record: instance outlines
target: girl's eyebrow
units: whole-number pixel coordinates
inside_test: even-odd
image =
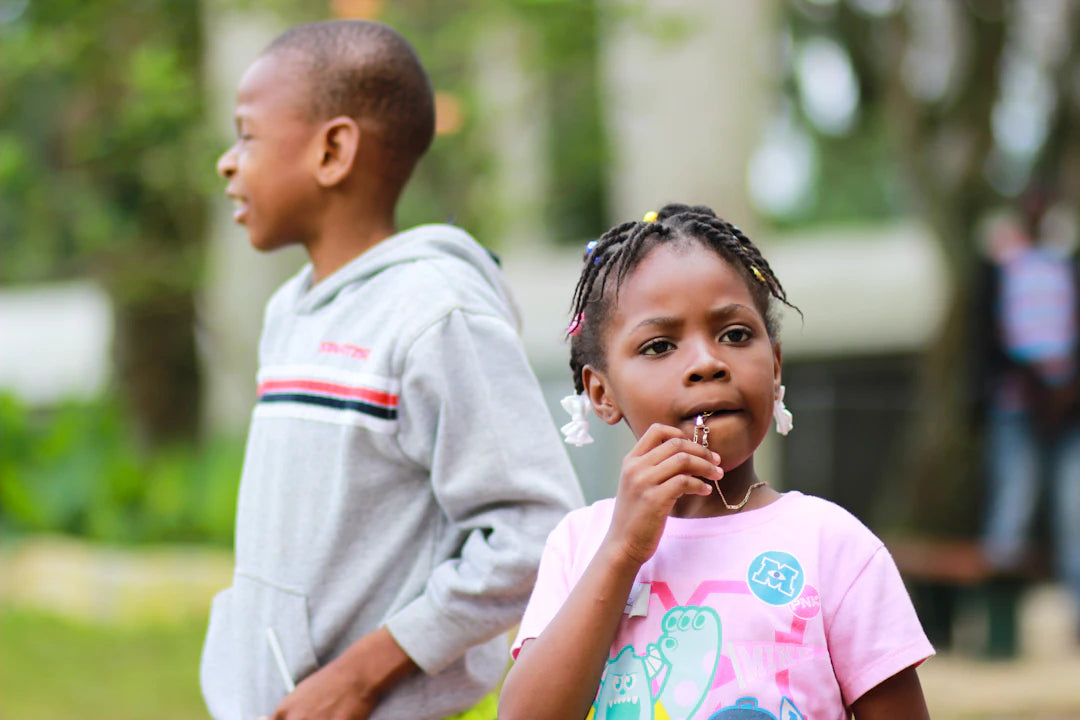
[[[750,312],[754,311],[749,307],[739,303],[732,303],[715,309],[710,312],[710,317],[713,319],[723,319],[743,311]]]
[[[681,325],[683,321],[681,318],[673,316],[658,316],[656,317],[646,318],[638,323],[632,328],[631,332],[635,332],[644,328],[652,328],[665,329]]]
[[[643,328],[651,328],[666,329],[679,326],[684,322],[683,318],[675,316],[657,316],[644,319],[635,325],[631,332],[635,332]],[[739,303],[733,303],[713,309],[709,313],[710,319],[714,321],[726,319],[731,316],[744,311],[752,311],[749,307]]]

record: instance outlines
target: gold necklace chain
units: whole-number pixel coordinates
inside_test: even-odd
[[[754,489],[766,485],[767,481],[759,481],[749,486],[741,502],[734,504],[729,504],[719,486],[718,480],[713,479],[713,483],[726,509],[733,511],[741,510],[748,502]],[[712,414],[711,412],[703,412],[696,417],[693,437],[692,441],[696,443],[700,442],[703,447],[708,448],[708,440],[709,430],[708,426],[704,424],[704,420]]]
[[[756,488],[767,484],[767,481],[759,481],[753,484],[748,488],[744,497],[738,504],[733,505],[728,503],[725,497],[719,487],[718,483],[714,479],[714,483],[724,505],[728,510],[735,511],[741,510],[746,505],[750,498],[752,491]]]

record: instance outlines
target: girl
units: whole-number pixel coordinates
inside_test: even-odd
[[[783,432],[790,428],[790,416],[782,404],[781,357],[774,301],[793,307],[758,249],[740,231],[705,207],[670,205],[638,222],[619,224],[590,246],[575,294],[571,334],[571,366],[579,397],[608,425],[625,421],[638,440],[624,461],[616,497],[570,513],[549,537],[536,584],[512,650],[516,659],[500,698],[500,719],[610,719],[793,720],[929,718],[915,667],[933,653],[888,551],[870,531],[838,505],[794,491],[779,493],[755,475],[753,456],[775,415]],[[579,419],[564,428],[569,441],[590,441]]]

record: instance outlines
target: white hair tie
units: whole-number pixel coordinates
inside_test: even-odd
[[[568,395],[561,400],[561,406],[570,415],[571,421],[564,425],[560,429],[565,438],[565,442],[579,447],[594,442],[589,433],[587,415],[591,408],[591,403],[586,395],[583,393],[579,395]]]

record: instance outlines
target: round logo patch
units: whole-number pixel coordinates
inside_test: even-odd
[[[796,616],[803,619],[810,619],[818,615],[821,609],[821,599],[817,589],[810,585],[806,585],[800,596],[791,603],[791,609]]]
[[[791,554],[780,551],[767,551],[757,556],[750,564],[747,576],[748,586],[757,597],[766,603],[777,606],[787,604],[799,598],[805,583],[804,573],[799,562]]]

